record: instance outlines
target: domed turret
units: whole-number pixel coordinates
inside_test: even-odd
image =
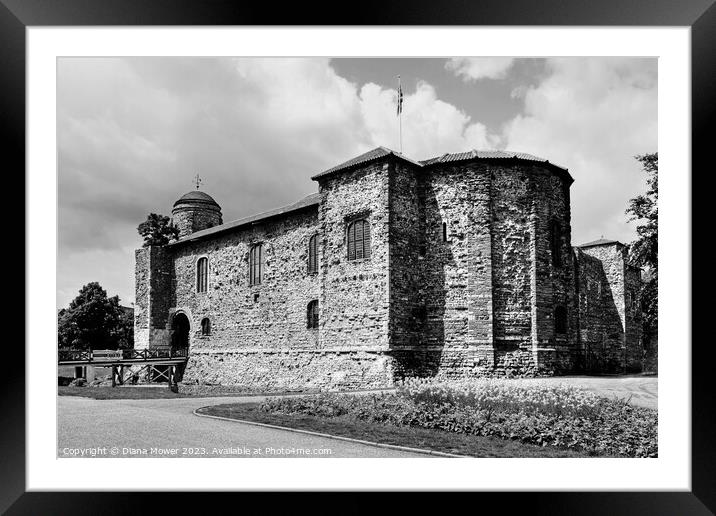
[[[220,206],[211,196],[199,190],[195,190],[187,193],[175,202],[172,212],[173,220],[174,224],[179,228],[179,237],[182,238],[196,232],[222,224],[222,215]]]

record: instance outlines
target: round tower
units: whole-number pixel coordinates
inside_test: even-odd
[[[179,229],[179,238],[185,237],[195,232],[213,227],[222,224],[222,215],[220,206],[212,197],[205,193],[197,190],[186,193],[174,203],[172,212],[173,222]]]

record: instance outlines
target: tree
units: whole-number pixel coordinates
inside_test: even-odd
[[[60,310],[58,314],[58,340],[59,346],[77,349],[115,349],[121,345],[128,347],[133,347],[133,329],[131,334],[132,340],[130,344],[127,326],[127,316],[120,305],[118,296],[108,297],[106,292],[98,282],[90,282],[79,291],[79,295],[72,301],[67,309]]]
[[[630,221],[638,221],[637,232],[638,238],[630,244],[629,255],[631,263],[644,269],[644,274],[641,291],[642,312],[644,316],[643,330],[646,343],[655,335],[658,327],[658,178],[658,153],[635,156],[642,165],[643,170],[647,175],[647,192],[630,200],[626,211]]]
[[[137,228],[138,232],[144,239],[143,247],[154,246],[162,246],[167,244],[171,241],[177,239],[179,234],[179,229],[171,223],[170,218],[161,214],[150,213],[146,221],[140,224]]]
[[[123,349],[132,349],[134,346],[134,310],[123,307],[120,306],[120,314],[117,329],[116,328],[117,344],[118,348]]]

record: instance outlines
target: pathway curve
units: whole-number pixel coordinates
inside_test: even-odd
[[[69,396],[58,396],[58,457],[66,457],[85,451],[104,449],[106,453],[95,456],[115,457],[155,457],[160,456],[191,457],[304,457],[311,456],[335,458],[362,457],[430,457],[422,454],[384,448],[228,421],[199,417],[192,413],[196,408],[217,404],[259,401],[261,397],[226,397],[135,400],[98,400]],[[118,449],[118,455],[112,455],[112,448]]]

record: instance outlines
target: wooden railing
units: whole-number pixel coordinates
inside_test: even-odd
[[[142,349],[138,350],[132,349],[118,350],[112,353],[103,352],[95,354],[89,350],[84,350],[60,349],[58,355],[58,362],[92,362],[96,363],[118,361],[145,361],[161,359],[187,358],[188,354],[188,349]]]
[[[91,351],[73,350],[59,350],[59,362],[80,361],[91,361],[92,356]]]

